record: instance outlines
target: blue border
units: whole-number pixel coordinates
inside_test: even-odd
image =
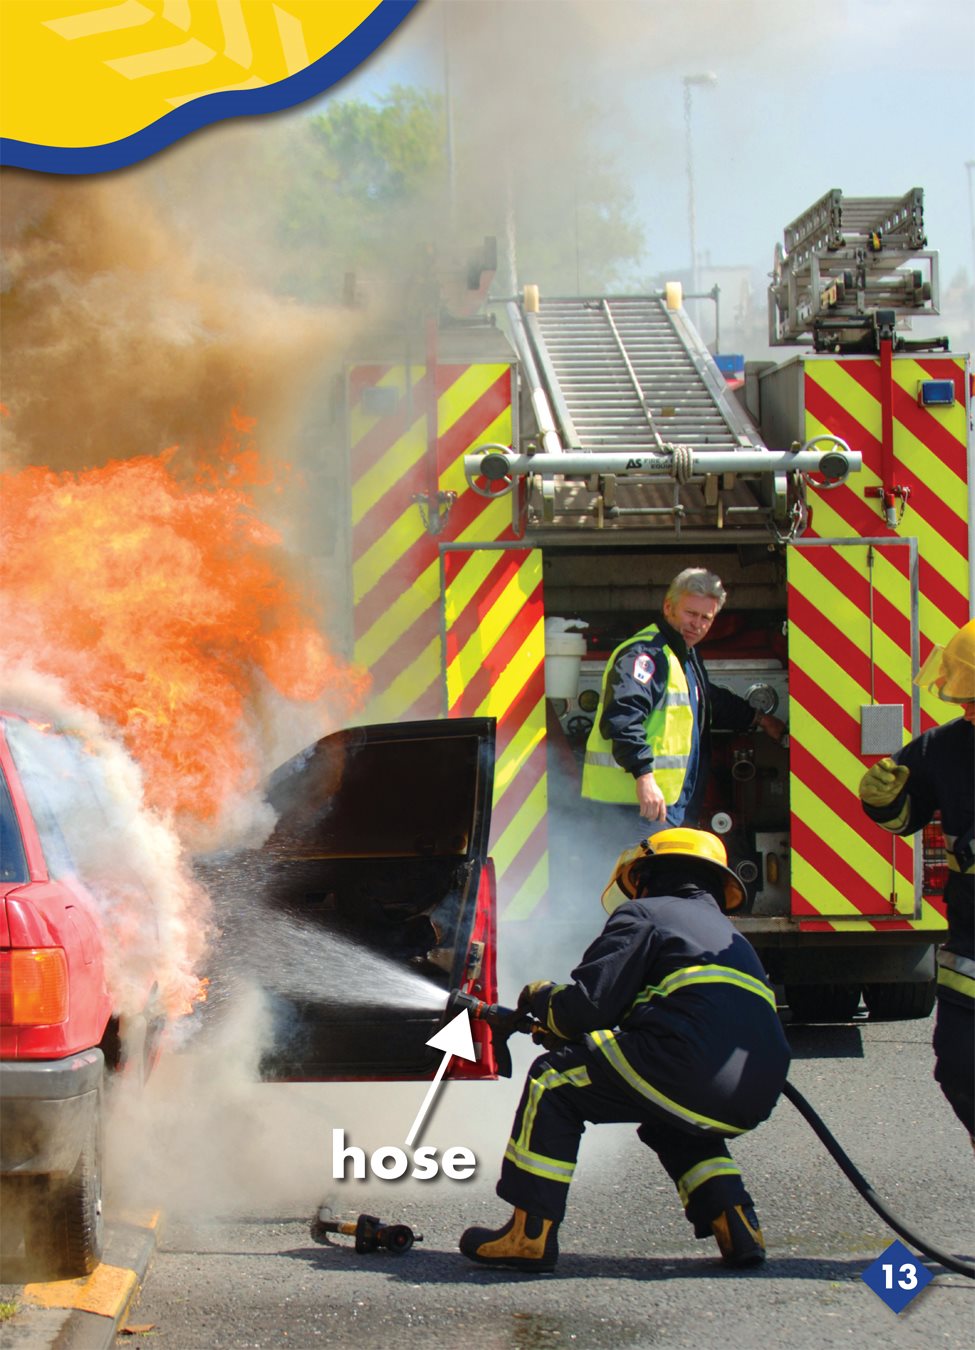
[[[0,138],[0,165],[64,175],[98,173],[124,168],[147,158],[192,133],[221,120],[281,111],[312,98],[342,79],[369,57],[406,18],[420,0],[380,0],[380,4],[345,40],[305,69],[276,83],[257,90],[218,92],[200,97],[164,115],[149,126],[118,141],[91,147],[46,146],[8,138]]]

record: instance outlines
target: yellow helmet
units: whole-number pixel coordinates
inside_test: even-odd
[[[959,629],[944,647],[935,646],[921,668],[915,680],[915,684],[936,694],[944,701],[960,703],[975,701],[975,620],[971,620]]]
[[[727,865],[727,853],[721,840],[711,833],[687,827],[674,827],[655,834],[619,856],[612,876],[602,895],[602,905],[610,914],[621,904],[638,896],[640,872],[655,860],[673,857],[685,857],[718,870],[723,881],[723,910],[738,909],[745,902],[746,892],[742,882]]]

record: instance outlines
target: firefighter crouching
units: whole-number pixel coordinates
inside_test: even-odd
[[[933,1042],[936,1063],[935,1076],[947,1100],[975,1142],[975,866],[973,839],[975,820],[975,623],[973,619],[958,631],[944,649],[935,648],[915,682],[938,693],[940,699],[960,705],[962,716],[925,732],[891,757],[880,760],[862,777],[859,792],[866,815],[894,834],[909,835],[923,828],[939,811],[947,848],[948,878],[944,894],[949,938],[938,953],[937,1009]]]
[[[541,981],[526,986],[518,1000],[549,1032],[545,1044],[558,1047],[532,1064],[504,1157],[496,1194],[515,1207],[509,1221],[498,1229],[470,1228],[460,1238],[460,1251],[479,1263],[536,1272],[553,1270],[558,1254],[557,1236],[586,1123],[639,1123],[638,1137],[654,1151],[674,1182],[696,1237],[715,1237],[723,1260],[734,1267],[761,1264],[766,1248],[755,1209],[725,1142],[764,1121],[774,1108],[787,1074],[791,1054],[776,1012],[775,999],[754,950],[721,910],[740,907],[745,894],[716,835],[680,826],[663,831],[623,854],[601,899],[610,916],[601,935],[587,949],[567,986]]]

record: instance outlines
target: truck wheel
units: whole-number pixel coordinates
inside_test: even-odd
[[[26,1215],[25,1243],[28,1260],[42,1267],[48,1279],[67,1279],[89,1274],[99,1263],[103,1249],[101,1099],[101,1095],[76,1165],[70,1174],[39,1178]]]
[[[786,984],[785,994],[795,1022],[849,1022],[857,1010],[860,1000],[860,989],[859,985],[829,984],[790,985]]]
[[[864,999],[872,1021],[895,1021],[927,1018],[934,1008],[936,993],[936,980],[894,984],[870,984],[863,986]]]

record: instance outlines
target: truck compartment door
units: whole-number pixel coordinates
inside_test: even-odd
[[[903,919],[920,915],[920,887],[913,840],[890,835],[867,818],[859,802],[858,784],[867,767],[917,734],[920,714],[918,692],[912,683],[918,661],[918,583],[916,539],[802,540],[787,550],[788,582],[790,723],[790,801],[792,825],[792,914],[807,920]]]

